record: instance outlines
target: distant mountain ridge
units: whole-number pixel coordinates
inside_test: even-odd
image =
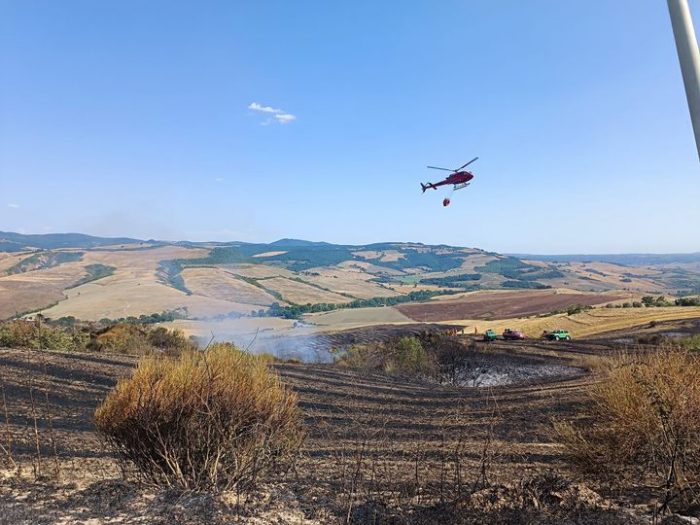
[[[111,245],[136,244],[147,242],[145,241],[131,238],[121,237],[115,238],[99,237],[78,233],[25,234],[10,232],[4,232],[0,231],[0,252],[12,252],[21,251],[29,249],[39,249],[46,250],[64,248],[92,248]]]
[[[269,246],[278,247],[307,247],[330,246],[334,246],[330,243],[321,241],[320,242],[303,240],[297,239],[285,238],[269,243]]]
[[[176,245],[196,247],[204,247],[214,245],[233,247],[246,247],[245,252],[260,253],[265,249],[276,249],[301,250],[305,249],[338,250],[347,249],[389,250],[395,248],[408,248],[414,246],[422,246],[433,248],[463,248],[445,245],[427,245],[415,242],[383,242],[360,245],[349,245],[335,244],[323,241],[313,241],[290,238],[284,238],[268,243],[255,243],[235,241],[218,242],[170,241],[147,240],[125,237],[102,237],[79,233],[24,234],[0,231],[0,252],[14,252],[30,250],[46,250],[71,248],[85,249],[116,245],[148,244],[153,245]],[[551,263],[582,262],[601,262],[633,266],[700,262],[700,252],[692,253],[656,254],[633,253],[629,254],[572,254],[550,255],[526,254],[506,254],[516,258]],[[470,248],[475,251],[494,255],[496,253]]]
[[[660,265],[667,264],[690,263],[696,263],[700,262],[700,252],[692,253],[662,254],[645,254],[641,253],[623,254],[581,254],[559,255],[514,254],[509,254],[515,257],[522,259],[553,263],[557,262],[561,263],[574,262],[580,263],[599,262],[616,264],[628,266]]]

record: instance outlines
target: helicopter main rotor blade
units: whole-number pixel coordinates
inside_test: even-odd
[[[441,170],[453,172],[457,170],[453,170],[445,168],[438,167],[432,166],[427,166],[427,168]]]
[[[460,171],[464,168],[477,160],[478,160],[479,157],[475,157],[475,158],[471,160],[462,166],[453,171],[457,172]]]

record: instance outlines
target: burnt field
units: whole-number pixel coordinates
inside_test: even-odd
[[[296,360],[313,363],[327,363],[333,360],[331,352],[357,344],[365,344],[373,342],[384,342],[398,337],[409,336],[424,336],[430,334],[457,335],[461,330],[461,326],[433,323],[414,323],[398,325],[376,325],[364,328],[358,328],[333,332],[313,332],[301,335],[277,335],[273,333],[269,335],[264,333],[256,337],[250,346],[251,350],[269,352],[284,360]]]
[[[402,304],[395,307],[403,314],[417,321],[426,322],[437,322],[450,320],[471,319],[482,319],[487,320],[520,317],[545,313],[563,309],[575,304],[594,305],[622,299],[624,296],[601,294],[575,293],[567,293],[544,290],[542,291],[486,293],[476,293],[454,300],[438,300],[417,304]]]
[[[279,365],[278,369],[284,380],[298,392],[310,432],[306,455],[302,463],[327,483],[340,482],[339,461],[349,454],[365,451],[368,465],[387,472],[386,482],[400,484],[415,481],[417,461],[420,465],[420,475],[426,484],[440,484],[444,469],[453,470],[457,465],[446,459],[457,454],[465,475],[474,476],[481,462],[488,459],[492,468],[488,475],[508,478],[532,470],[561,467],[561,452],[552,440],[551,418],[572,415],[582,401],[582,390],[591,379],[584,372],[573,378],[556,378],[545,382],[534,381],[494,388],[463,388],[434,385],[376,374],[361,373],[322,365]],[[488,358],[479,350],[473,353],[473,363],[483,365],[487,361],[492,367],[504,362],[526,366],[552,364],[569,365],[577,363],[585,355],[598,350],[570,344],[566,349],[552,349],[548,345],[498,344],[488,347]],[[601,343],[597,348],[605,352],[610,346]],[[485,452],[487,442],[491,448]]]
[[[492,388],[457,388],[375,373],[359,372],[328,364],[276,364],[275,369],[299,397],[308,435],[293,475],[282,480],[267,480],[295,495],[297,511],[312,521],[269,521],[273,523],[344,523],[338,508],[353,515],[352,522],[364,523],[368,494],[383,494],[388,505],[426,502],[495,483],[510,483],[544,471],[569,472],[552,430],[553,419],[572,417],[585,401],[584,390],[592,377],[581,369],[575,377],[536,380]],[[120,377],[128,376],[136,361],[135,357],[86,353],[71,354],[26,350],[0,349],[0,365],[5,414],[0,452],[9,482],[0,489],[1,523],[57,523],[69,516],[74,522],[102,519],[107,511],[127,523],[151,515],[151,522],[172,522],[176,520],[161,500],[123,485],[117,461],[103,445],[93,427],[93,411]],[[614,353],[618,347],[610,341],[581,341],[556,344],[541,341],[470,345],[471,339],[465,338],[465,352],[470,352],[470,362],[478,366],[490,365],[541,366],[557,365],[579,367],[592,356]],[[180,517],[182,523],[200,523]]]

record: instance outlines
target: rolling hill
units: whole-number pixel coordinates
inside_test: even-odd
[[[293,320],[305,314],[318,314],[338,310],[387,307],[441,300],[458,301],[470,292],[489,293],[501,290],[522,293],[540,291],[546,296],[560,294],[556,299],[542,301],[541,309],[561,307],[565,292],[589,305],[651,293],[675,294],[700,292],[700,270],[684,259],[657,258],[639,266],[590,259],[550,260],[546,257],[502,255],[473,248],[403,242],[376,243],[360,246],[340,245],[286,238],[271,243],[217,242],[173,242],[119,238],[104,238],[78,234],[26,235],[0,232],[0,243],[14,247],[0,252],[0,319],[38,311],[52,318],[71,316],[90,320],[136,317],[166,311],[178,311],[180,316],[201,320],[272,317]],[[397,311],[386,318],[405,318]],[[669,264],[669,260],[680,260],[678,265]]]
[[[155,241],[144,241],[128,238],[112,238],[98,237],[77,233],[35,234],[24,234],[0,231],[0,252],[14,252],[37,249],[46,250],[65,248],[92,248],[104,246],[115,246],[120,245],[152,243]]]

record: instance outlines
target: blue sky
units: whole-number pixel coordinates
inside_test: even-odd
[[[100,1],[0,0],[0,229],[33,233],[68,231],[165,239],[272,241],[284,236],[351,244],[385,241],[412,241],[472,246],[503,252],[559,253],[699,251],[700,171],[665,1],[657,0],[453,0],[324,2],[320,1]],[[450,208],[440,205],[449,190],[421,194],[419,182],[439,179],[440,172],[424,169],[427,164],[456,167],[477,155],[472,186],[453,194]]]

